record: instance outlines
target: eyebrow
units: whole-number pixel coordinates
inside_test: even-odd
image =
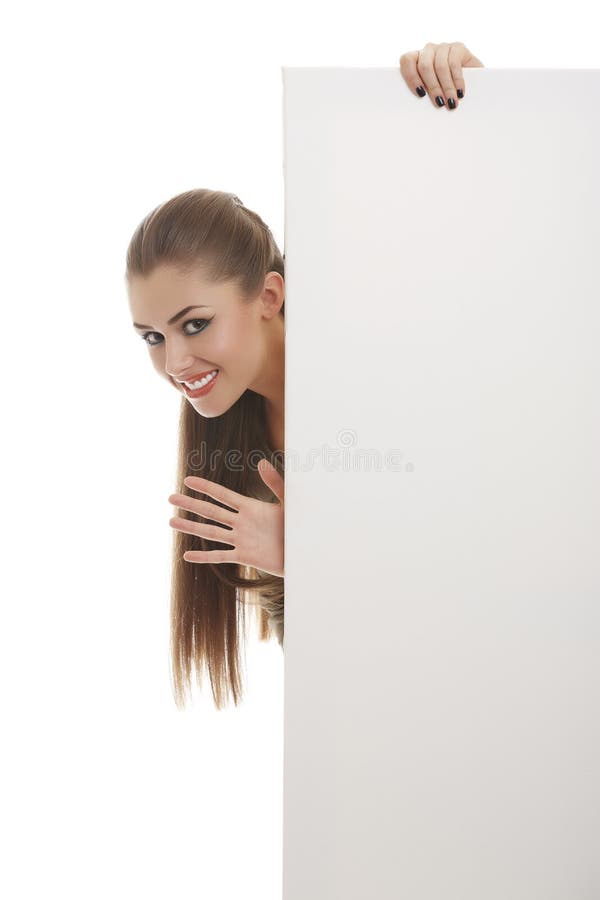
[[[176,314],[168,320],[167,324],[172,324],[184,315],[184,314],[193,309],[200,308],[207,308],[207,305],[199,305],[197,306],[189,306],[181,310]],[[145,329],[151,329],[153,326],[141,324],[134,322],[133,325],[134,328]]]

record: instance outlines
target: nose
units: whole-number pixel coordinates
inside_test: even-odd
[[[184,380],[187,373],[191,372],[191,360],[189,366],[174,367],[166,366],[165,369],[167,375],[171,378],[175,380],[180,381]]]
[[[177,361],[177,364],[166,364],[165,369],[167,375],[176,381],[182,381],[187,379],[192,375],[196,374],[203,371],[207,371],[211,369],[211,364],[199,362],[193,357],[188,356]]]
[[[186,374],[194,371],[194,357],[187,352],[182,348],[178,349],[175,345],[171,345],[167,350],[165,361],[165,372],[172,378],[179,380],[183,380]]]
[[[190,352],[189,337],[174,335],[168,341],[165,337],[164,348],[164,366],[167,376],[178,381],[184,380],[191,375],[210,369],[211,365],[200,360]]]

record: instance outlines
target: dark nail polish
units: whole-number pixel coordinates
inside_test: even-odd
[[[464,97],[464,93],[462,89],[458,89],[457,91],[457,95],[459,99],[462,99]]]
[[[426,94],[426,92],[422,86],[418,86],[416,89],[417,92],[420,97],[424,97]]]
[[[448,105],[450,109],[454,109],[456,106],[456,104],[454,98],[450,97],[448,101]]]
[[[438,106],[441,107],[445,105],[445,101],[444,100],[441,96],[437,96],[435,99]]]

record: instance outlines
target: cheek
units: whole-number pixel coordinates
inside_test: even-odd
[[[207,346],[207,358],[211,358],[224,369],[234,370],[239,369],[244,367],[247,355],[248,335],[239,327],[230,327],[225,334],[220,334],[217,340],[211,345],[210,351]]]
[[[151,363],[155,371],[162,377],[169,379],[165,372],[164,356],[164,352],[160,352],[159,348],[154,348],[150,353],[150,357]]]
[[[231,323],[225,334],[219,336],[219,340],[215,344],[213,356],[216,361],[220,361],[223,368],[241,372],[255,367],[259,349],[260,337],[256,330],[254,321],[249,317],[240,320],[235,323]]]

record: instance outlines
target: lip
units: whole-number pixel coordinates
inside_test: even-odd
[[[193,398],[204,396],[212,389],[220,373],[220,370],[216,370],[217,374],[204,386],[195,390],[190,390],[185,383],[180,383],[182,388],[188,397]],[[216,369],[211,369],[201,375],[195,375],[185,380],[193,381],[198,380],[202,377],[204,377]]]
[[[211,370],[206,370],[200,373],[194,374],[185,379],[184,380],[188,382],[193,382],[197,381],[206,376],[216,369],[214,366]],[[180,379],[179,383],[183,383],[183,380]]]

